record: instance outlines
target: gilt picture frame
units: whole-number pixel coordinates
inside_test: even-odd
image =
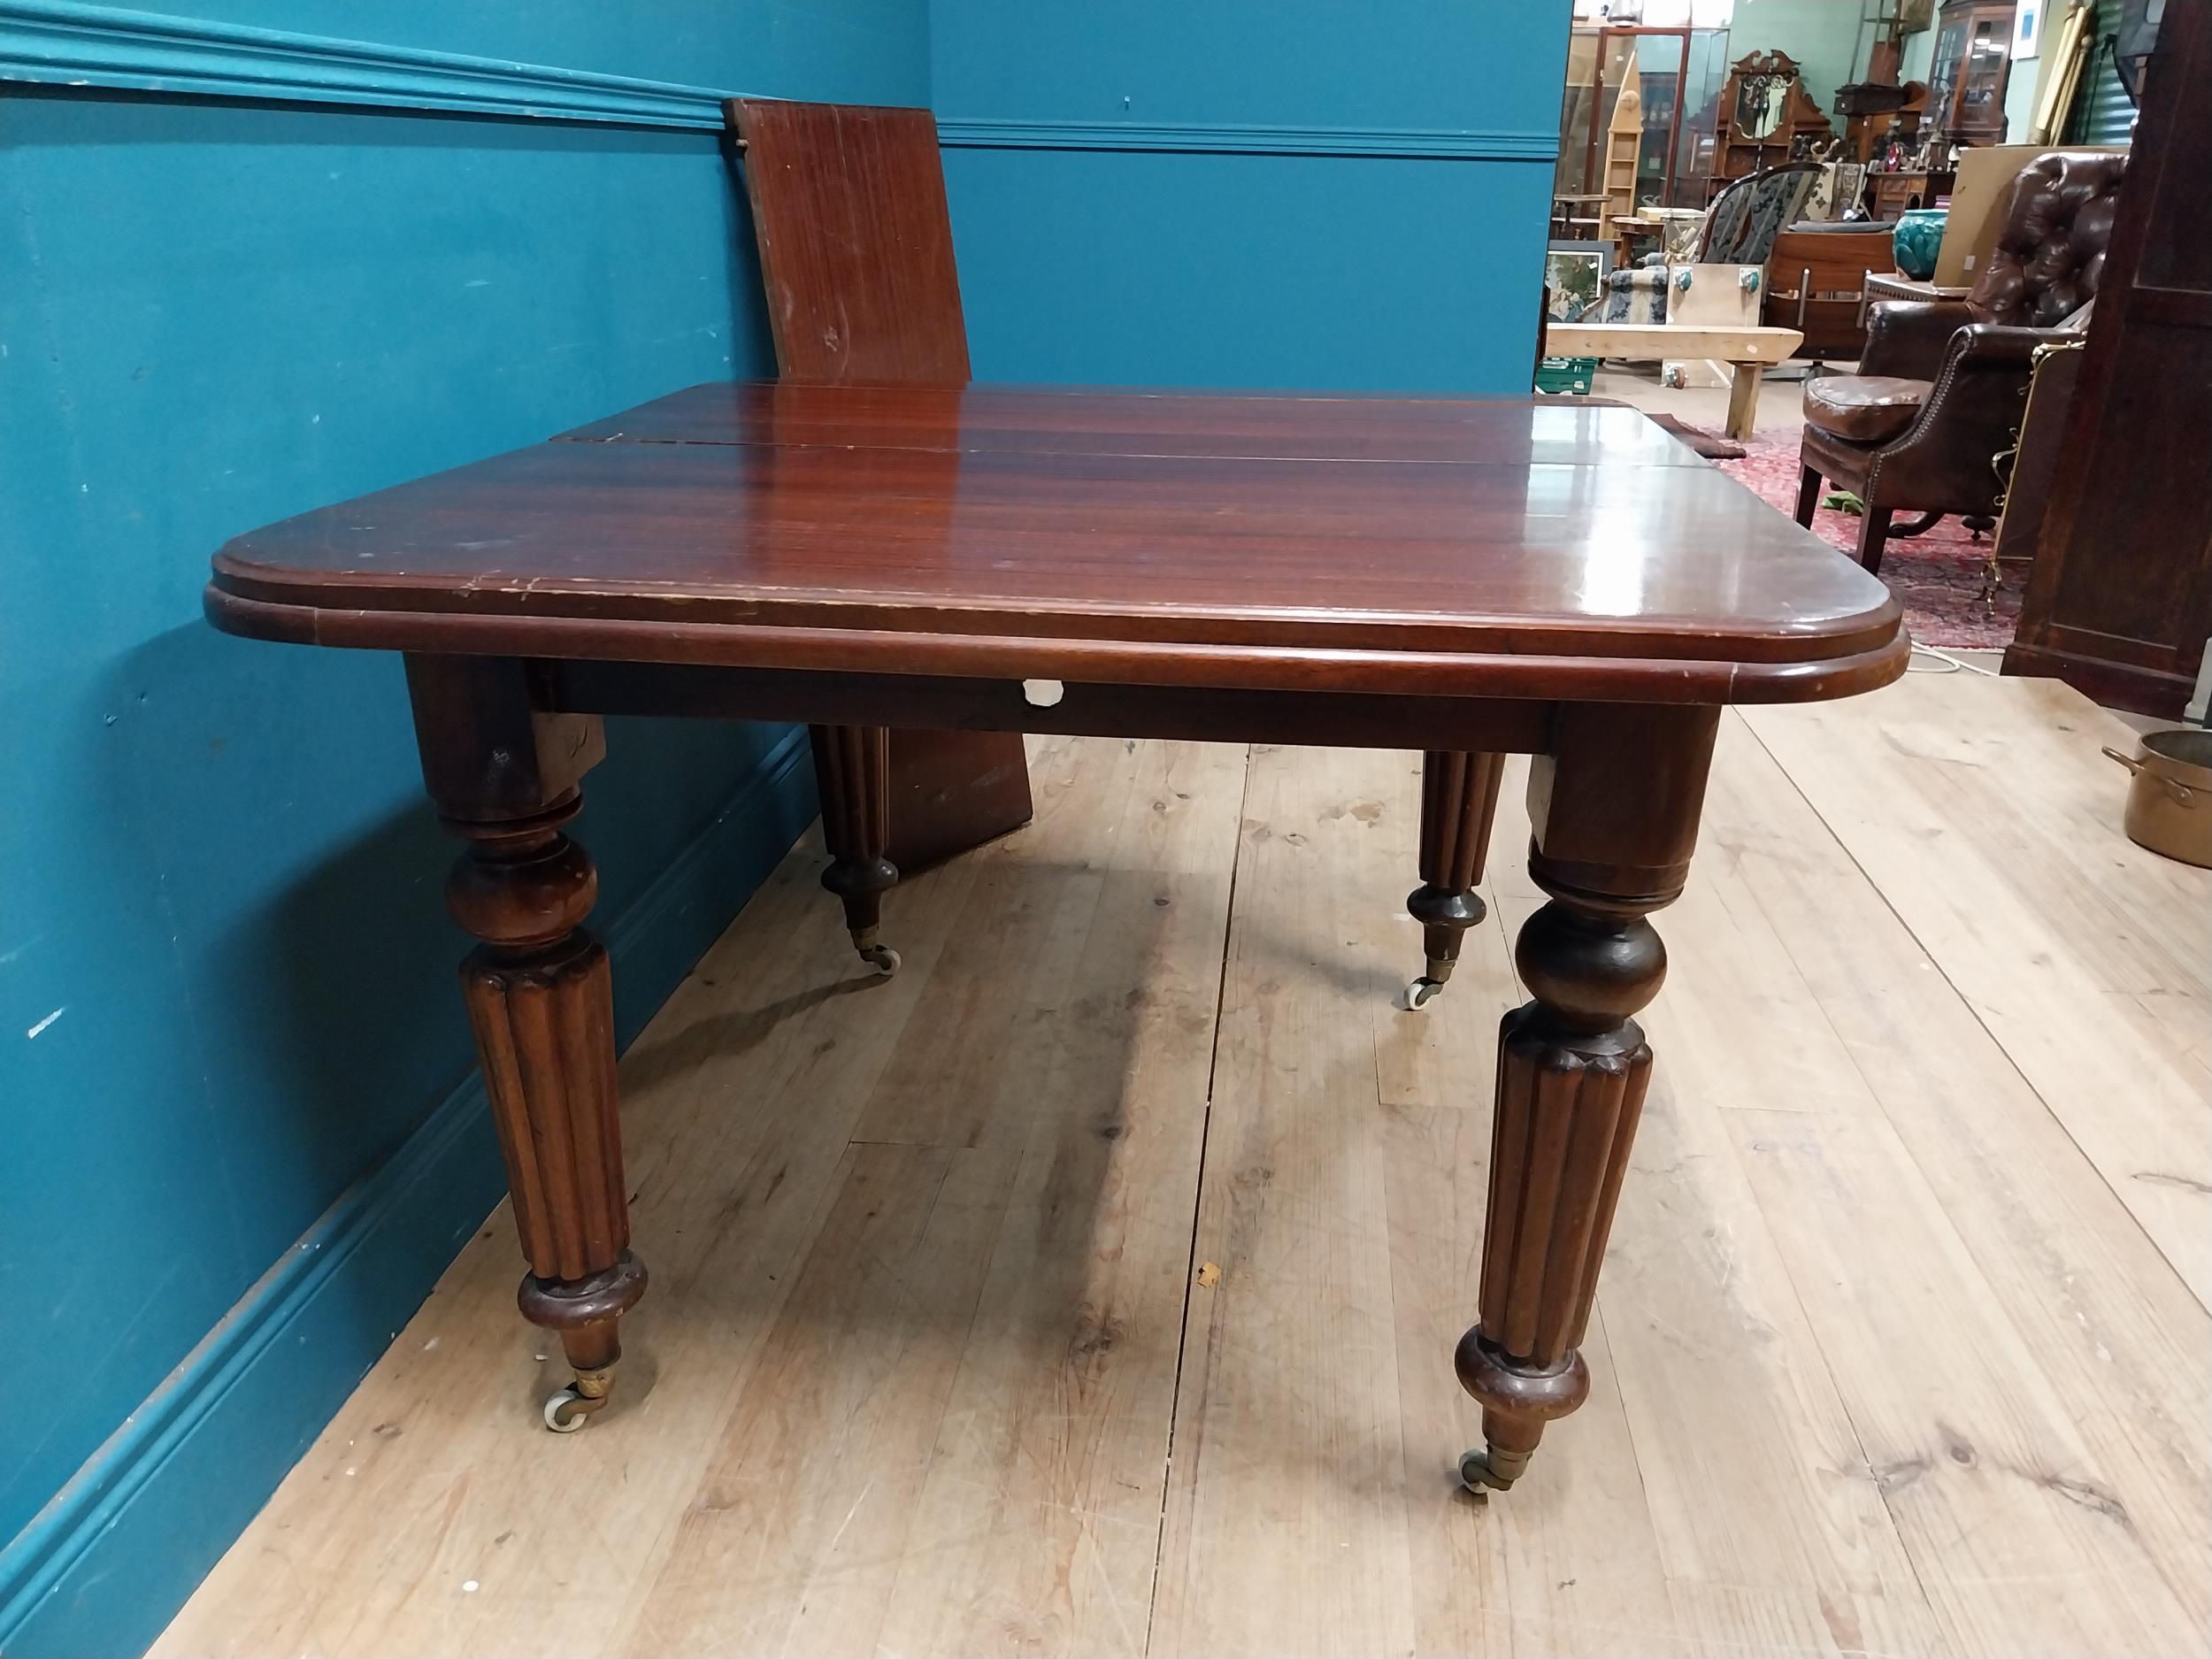
[[[1602,298],[1613,265],[1614,249],[1610,242],[1556,241],[1550,242],[1547,251],[1545,280],[1549,295],[1547,314],[1550,320],[1564,322],[1578,319],[1585,307]]]

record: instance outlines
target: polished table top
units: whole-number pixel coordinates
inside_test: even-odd
[[[999,388],[866,388],[741,383],[696,387],[538,445],[303,515],[234,539],[217,557],[208,610],[221,626],[261,637],[406,649],[933,674],[1047,676],[1141,683],[1709,703],[1839,696],[1893,678],[1907,644],[1886,588],[1629,408],[1529,400],[1418,400]]]

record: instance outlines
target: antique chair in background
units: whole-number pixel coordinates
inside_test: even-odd
[[[1796,222],[1824,173],[1821,162],[1793,161],[1753,173],[1727,186],[1711,203],[1696,252],[1695,263],[1764,265],[1782,230]]]
[[[1806,383],[1797,520],[1809,526],[1824,479],[1854,491],[1864,504],[1857,556],[1866,569],[1877,572],[1897,508],[1917,510],[1923,516],[1894,534],[1916,535],[1947,512],[1986,518],[1996,512],[2002,492],[1993,457],[2013,447],[2036,348],[2083,326],[2095,295],[2127,158],[2124,155],[2056,151],[2036,157],[2016,178],[1997,248],[1965,301],[1880,303],[1870,308],[1867,342],[1855,374],[1825,376]]]
[[[1864,285],[1867,273],[1888,273],[1893,265],[1893,225],[1839,221],[1794,223],[1776,237],[1769,257],[1761,320],[1766,325],[1797,328],[1805,336],[1798,355],[1807,358],[1859,359],[1866,344]]]
[[[1648,255],[1637,266],[1611,273],[1594,313],[1586,308],[1580,320],[1611,323],[1662,323],[1668,319],[1670,272],[1704,264],[1764,266],[1778,234],[1793,220],[1821,175],[1820,163],[1793,162],[1747,175],[1729,184],[1711,204],[1689,248],[1676,246]]]

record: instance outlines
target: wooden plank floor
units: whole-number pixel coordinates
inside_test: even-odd
[[[1518,997],[1506,941],[1532,907],[1517,762],[1498,818],[1486,922],[1446,995],[1413,1016],[1389,1002],[1419,954],[1411,920],[1417,756],[1037,739],[1035,826],[900,889],[886,925],[906,964],[890,982],[856,974],[810,841],[797,848],[625,1059],[626,1130],[650,1294],[628,1323],[618,1409],[568,1438],[535,1426],[558,1353],[515,1316],[512,1225],[498,1213],[155,1649],[161,1655],[2203,1653],[2212,1625],[2212,876],[2143,854],[2116,831],[2122,776],[2095,751],[2126,729],[2062,687],[1930,673],[1854,703],[1727,716],[1691,888],[1659,921],[1673,965],[1646,1020],[1659,1061],[1586,1349],[1594,1386],[1508,1498],[1457,1492],[1452,1465],[1478,1427],[1448,1358],[1474,1308],[1496,1015]]]

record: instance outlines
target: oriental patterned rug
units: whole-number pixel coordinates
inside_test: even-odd
[[[2010,643],[2016,629],[2026,572],[2020,563],[2006,565],[1993,599],[1985,596],[1991,537],[1974,540],[1956,517],[1947,517],[1922,535],[1889,539],[1879,575],[1899,599],[1915,641],[1937,647],[2000,649]],[[1714,462],[1786,515],[1793,511],[1799,473],[1797,431],[1794,427],[1757,431],[1745,442],[1743,458]],[[1847,554],[1855,550],[1859,525],[1856,516],[1823,507],[1816,512],[1814,532]]]

